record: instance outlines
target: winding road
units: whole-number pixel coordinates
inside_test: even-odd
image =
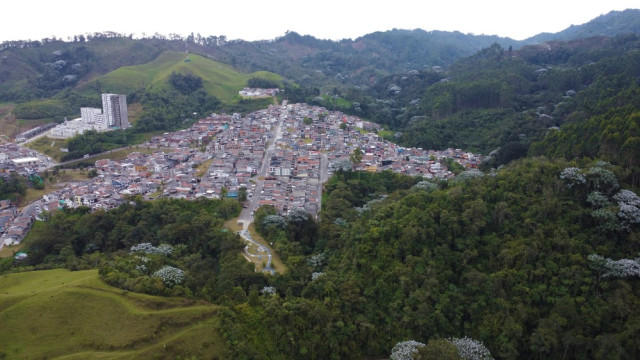
[[[262,271],[264,272],[268,272],[273,275],[276,271],[272,267],[272,256],[271,252],[269,248],[259,243],[252,239],[251,235],[248,230],[244,229],[237,233],[246,241],[257,246],[260,251],[264,250],[267,254],[268,259],[266,265]],[[248,245],[244,250],[245,255],[250,257],[257,258],[260,260],[263,255],[253,254],[249,253]]]

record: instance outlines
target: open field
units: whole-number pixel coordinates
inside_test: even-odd
[[[252,77],[261,77],[278,81],[281,77],[275,74],[263,71],[247,74],[238,72],[229,66],[198,55],[172,51],[166,51],[150,62],[142,65],[122,67],[103,76],[89,83],[86,87],[93,87],[95,82],[99,82],[101,87],[111,92],[130,94],[149,85],[167,80],[172,72],[197,75],[203,79],[203,85],[206,91],[223,101],[229,101],[239,96],[238,92],[246,85],[248,79]]]
[[[21,359],[49,358],[72,359],[98,358],[103,359],[128,359],[227,358],[227,347],[217,330],[219,308],[211,304],[179,298],[165,298],[127,292],[104,284],[99,278],[96,270],[72,272],[60,269],[55,270],[27,272],[0,276],[0,322],[5,330],[0,338],[0,358]]]
[[[139,103],[130,103],[132,104],[127,104],[127,109],[129,121],[131,125],[135,124],[138,120],[143,110],[143,106]]]
[[[44,136],[28,143],[27,146],[28,147],[39,152],[39,153],[44,154],[59,162],[61,158],[66,154],[59,150],[67,147],[67,143],[66,139],[55,139]]]
[[[3,246],[0,250],[0,258],[2,258],[14,256],[14,254],[18,252],[24,247],[24,243],[19,243],[21,244],[7,246],[7,245]]]
[[[202,177],[206,175],[209,168],[214,159],[212,158],[199,164],[196,170],[197,172],[196,176],[198,177]]]

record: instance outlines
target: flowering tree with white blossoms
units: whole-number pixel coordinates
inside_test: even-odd
[[[130,253],[141,252],[147,254],[157,254],[170,255],[173,251],[173,246],[165,243],[161,244],[157,247],[154,246],[150,243],[141,243],[130,248]]]
[[[320,270],[323,266],[326,259],[326,257],[324,253],[320,253],[310,257],[307,261],[308,264],[315,270]]]
[[[166,265],[152,274],[153,277],[157,277],[161,279],[165,285],[170,286],[181,284],[184,279],[184,271],[178,268]]]
[[[586,184],[586,179],[580,168],[574,167],[570,167],[562,170],[560,175],[560,179],[564,181],[569,188],[579,185]]]
[[[272,227],[284,229],[287,225],[285,218],[279,215],[268,215],[263,219],[262,224],[263,228],[268,230],[272,228]]]
[[[408,340],[410,341],[405,341],[397,343],[393,348],[391,352],[390,360],[414,360],[414,355],[418,353],[418,349],[426,345],[423,343],[412,340]]]
[[[471,169],[462,172],[454,178],[457,181],[465,181],[473,179],[478,178],[484,177],[484,173],[481,171],[477,169]]]
[[[308,220],[308,214],[304,209],[300,208],[292,208],[287,215],[287,220],[290,222],[297,223],[304,222]]]
[[[622,190],[612,197],[618,202],[619,208],[618,216],[621,222],[621,227],[625,230],[630,230],[632,225],[640,223],[640,197],[632,191],[628,190]]]
[[[326,275],[325,274],[324,272],[313,272],[311,277],[312,281],[316,280],[322,276]]]
[[[428,181],[424,180],[426,181],[421,181],[414,185],[412,189],[427,191],[427,192],[434,191],[439,189],[438,185],[432,182]]]
[[[626,259],[614,260],[609,258],[605,258],[596,254],[591,254],[587,258],[597,270],[605,272],[601,275],[604,277],[619,278],[636,277],[640,277],[640,257],[635,259]]]
[[[618,191],[619,185],[617,178],[613,172],[605,168],[612,165],[604,162],[598,162],[596,166],[589,168],[584,174],[579,168],[573,167],[566,168],[560,172],[560,178],[571,188],[586,184],[591,192],[587,195],[586,202],[590,205],[593,210],[591,216],[596,220],[599,225],[600,229],[607,231],[616,231],[623,230],[630,231],[632,226],[636,224],[640,224],[640,197],[632,191],[625,189]],[[617,207],[614,205],[617,201]]]
[[[454,345],[455,345],[461,358],[467,360],[493,360],[490,351],[486,348],[482,342],[473,339],[465,336],[464,338],[452,338],[446,339]]]
[[[452,344],[456,347],[456,348],[460,357],[465,360],[494,360],[490,352],[484,345],[482,342],[473,339],[465,336],[464,338],[449,338],[445,340]],[[412,340],[397,343],[393,348],[390,356],[390,360],[413,360],[418,353],[419,349],[429,345]]]
[[[260,291],[261,294],[264,295],[275,295],[276,293],[276,288],[272,286],[264,286]]]

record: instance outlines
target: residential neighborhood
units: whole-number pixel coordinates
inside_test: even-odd
[[[70,182],[19,212],[9,204],[3,204],[0,214],[1,244],[19,243],[39,214],[45,211],[51,212],[66,207],[88,206],[94,211],[116,208],[131,195],[140,195],[147,199],[165,197],[191,199],[202,197],[216,199],[223,196],[235,198],[242,187],[247,189],[248,200],[240,218],[250,222],[254,211],[262,205],[271,205],[284,214],[293,209],[302,209],[316,217],[321,209],[322,184],[328,179],[334,170],[346,164],[355,170],[376,172],[388,170],[408,175],[428,178],[448,178],[455,176],[439,160],[450,157],[467,168],[477,167],[482,156],[453,149],[439,151],[400,147],[377,136],[379,126],[356,117],[306,104],[289,104],[285,103],[243,115],[214,114],[200,120],[188,129],[157,136],[137,147],[149,150],[145,152],[134,151],[122,160],[103,159],[95,162],[97,176],[90,180]],[[27,175],[41,171],[54,165],[49,159],[30,150],[12,144],[3,146],[0,156],[0,172],[18,171]],[[361,154],[361,161],[355,164],[349,163],[357,148]],[[31,158],[31,162],[19,159]]]

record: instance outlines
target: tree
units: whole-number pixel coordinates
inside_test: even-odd
[[[238,201],[243,202],[247,200],[247,189],[245,186],[241,186],[238,190]]]
[[[223,200],[227,197],[228,191],[228,189],[227,188],[223,186],[220,191],[220,199]]]
[[[354,165],[355,166],[359,165],[362,160],[362,150],[359,148],[355,148],[350,157],[350,160]]]
[[[247,82],[247,86],[251,88],[278,88],[280,87],[280,83],[278,81],[266,79],[258,77],[251,77]]]
[[[172,72],[170,76],[169,80],[172,86],[183,94],[186,95],[192,93],[197,90],[203,88],[203,81],[201,77],[196,76],[188,74],[184,75],[176,72]]]
[[[426,344],[412,340],[400,342],[394,346],[390,355],[390,360],[413,360],[418,353],[419,349],[424,347]]]

